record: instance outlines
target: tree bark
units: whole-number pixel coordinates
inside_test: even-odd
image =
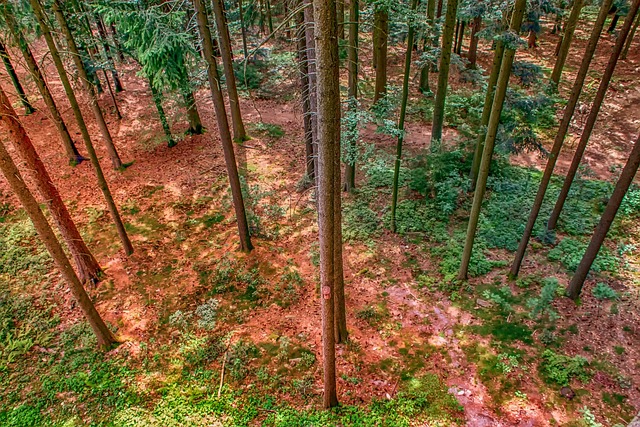
[[[125,60],[122,48],[118,39],[118,36],[116,28],[114,23],[110,23],[110,28],[112,36],[114,43],[120,63],[124,63]]]
[[[609,27],[607,30],[607,33],[612,33],[614,32],[620,17],[617,13],[613,17]]]
[[[270,35],[271,35],[274,31],[271,6],[270,0],[264,0],[266,11],[267,21]]]
[[[601,6],[600,11],[593,28],[575,81],[553,144],[541,181],[536,197],[533,203],[523,236],[519,244],[510,272],[510,276],[515,278],[518,274],[539,213],[560,152],[568,130],[588,72],[590,64],[593,58],[608,12],[613,0],[604,0]]]
[[[71,165],[75,165],[79,164],[85,159],[79,152],[63,120],[51,93],[32,53],[13,15],[7,9],[6,4],[2,12],[9,30],[20,49],[24,58],[27,68],[33,79],[50,112],[53,121],[60,135],[64,149]]]
[[[323,403],[325,408],[338,406],[336,383],[335,346],[335,260],[336,256],[335,245],[342,243],[334,241],[337,234],[334,227],[341,227],[335,218],[336,208],[335,176],[340,173],[336,168],[336,150],[339,146],[340,136],[340,114],[339,65],[337,39],[337,25],[335,0],[314,0],[315,32],[317,51],[318,128],[319,177],[318,182],[318,212],[320,255],[320,275],[321,285],[323,348],[324,391]]]
[[[98,184],[105,198],[109,210],[126,254],[130,256],[133,252],[133,248],[129,239],[105,178],[83,117],[77,100],[65,70],[59,53],[52,35],[46,22],[44,13],[38,0],[30,0],[30,3],[37,19],[64,88],[68,99],[70,103],[80,131],[83,137],[87,151],[98,180]]]
[[[243,142],[248,139],[243,122],[233,66],[233,59],[231,43],[223,4],[221,0],[212,0],[214,14],[218,31],[221,54],[225,76],[225,80],[228,94],[235,141]]]
[[[431,151],[434,152],[440,150],[443,129],[444,117],[444,111],[449,74],[450,62],[452,50],[453,36],[457,10],[458,6],[458,0],[448,0],[444,28],[442,39],[442,47],[439,64],[439,69],[438,82],[436,96],[434,103],[434,110],[431,139]]]
[[[309,91],[309,72],[304,17],[304,9],[297,13],[297,27],[296,31],[298,60],[301,89],[301,104],[303,116],[303,121],[305,144],[305,181],[309,187],[314,184],[315,178],[313,139],[313,134],[311,122],[311,109]]]
[[[96,14],[94,18],[95,18],[96,24],[102,43],[105,55],[108,63],[111,68],[111,73],[114,81],[114,85],[116,93],[122,92],[124,89],[121,82],[112,57],[110,47],[108,41],[107,34],[103,23],[100,16]]]
[[[470,43],[468,53],[468,59],[469,61],[468,68],[473,69],[477,68],[477,50],[479,41],[479,37],[477,35],[482,25],[482,18],[481,16],[475,17],[471,27]]]
[[[214,106],[229,179],[240,239],[240,249],[244,252],[250,252],[253,248],[250,237],[244,203],[230,131],[216,63],[213,50],[213,46],[208,19],[205,6],[203,0],[193,0],[205,58],[207,62],[207,72]]]
[[[102,349],[109,349],[117,341],[100,316],[73,269],[64,251],[35,199],[24,182],[16,166],[2,142],[0,142],[0,169],[12,189],[16,194],[35,227],[37,232],[54,261],[61,272],[78,304],[83,311],[85,316],[97,338],[98,346]]]
[[[345,0],[337,0],[337,8],[338,30],[338,36],[340,40],[344,40],[345,38],[345,32],[344,28],[345,18]]]
[[[80,280],[84,283],[88,281],[95,283],[99,281],[101,269],[97,261],[86,245],[45,167],[37,153],[28,135],[23,127],[4,92],[0,88],[0,122],[2,126],[10,136],[15,149],[26,164],[36,186],[47,206],[57,226],[69,249],[76,266]]]
[[[349,99],[358,99],[358,75],[359,59],[358,55],[359,41],[359,0],[350,0],[349,27],[348,56],[348,93]],[[356,163],[354,158],[345,165],[345,191],[351,192],[355,187]],[[357,108],[357,103],[354,103],[354,108]],[[355,150],[355,147],[351,147],[351,150]]]
[[[377,9],[374,13],[374,38],[373,43],[375,67],[376,72],[375,76],[374,103],[386,94],[387,76],[387,64],[388,42],[388,12],[383,9]]]
[[[407,39],[407,47],[405,57],[404,71],[401,101],[401,107],[398,125],[399,135],[397,141],[393,183],[391,211],[391,228],[392,232],[396,233],[396,211],[398,195],[399,179],[399,175],[402,156],[402,148],[404,137],[404,126],[405,120],[409,86],[409,82],[414,36],[414,27],[410,22]],[[417,0],[412,0],[411,5],[412,12],[416,10],[417,4]]]
[[[466,280],[478,223],[479,216],[488,178],[490,165],[501,114],[505,98],[515,54],[515,50],[507,46],[504,55],[501,66],[488,125],[480,167],[469,220],[465,244],[458,276],[458,280]],[[526,8],[526,0],[516,0],[511,20],[510,29],[513,33],[517,34],[521,26],[524,12]]]
[[[0,56],[1,56],[7,72],[10,77],[19,99],[25,110],[25,115],[29,115],[36,111],[29,101],[25,91],[20,82],[17,74],[11,62],[7,52],[4,44],[0,41]]]
[[[452,49],[454,53],[457,53],[457,47],[459,34],[460,28],[460,21],[459,18],[456,22],[453,40],[453,47]]]
[[[594,127],[603,101],[605,97],[618,60],[624,46],[626,38],[630,31],[636,13],[640,7],[640,0],[633,0],[628,14],[612,51],[606,68],[601,79],[600,85],[597,92],[584,128],[562,188],[548,222],[547,227],[548,231],[555,229],[560,215],[583,156],[585,150]]]
[[[592,265],[599,252],[619,208],[638,170],[640,163],[640,136],[639,136],[622,171],[617,183],[598,224],[593,234],[590,242],[580,263],[577,268],[573,277],[566,290],[567,295],[575,301],[579,298],[583,284]]]
[[[565,26],[565,30],[562,38],[562,42],[551,77],[551,80],[557,88],[558,86],[574,33],[583,5],[583,0],[575,0],[572,9]]]
[[[428,33],[425,39],[425,51],[426,49],[426,45],[430,38],[433,45],[437,45],[437,39],[435,23],[435,7],[436,5],[435,0],[428,0],[426,13],[427,15],[427,23]],[[421,71],[419,85],[419,89],[422,94],[428,95],[432,95],[429,82],[429,74],[432,68],[431,64],[427,63],[422,66]]]
[[[632,28],[630,33],[627,37],[627,39],[625,45],[621,54],[621,59],[624,60],[627,58],[628,52],[633,41],[634,36],[637,29],[640,23],[640,13],[637,13],[635,22]]]
[[[247,40],[246,29],[244,19],[243,0],[238,0],[239,16],[241,30],[242,42],[243,49],[244,59],[247,60],[249,55],[248,54]]]
[[[114,169],[118,169],[122,167],[122,162],[116,149],[102,112],[98,103],[96,95],[92,87],[83,62],[72,34],[68,26],[60,5],[59,0],[54,0],[52,7],[61,30],[64,35],[71,55],[75,64],[79,77],[83,84],[89,98],[89,103],[102,134],[110,158]],[[38,3],[37,7],[41,8],[37,0],[30,0],[31,3]],[[40,12],[43,18],[44,14]]]
[[[167,144],[169,148],[176,146],[177,144],[172,135],[170,128],[162,103],[162,93],[156,89],[152,81],[149,78],[149,84],[151,91],[153,100],[157,110],[161,124],[167,140]]]
[[[103,69],[103,73],[107,87],[108,90],[113,103],[117,119],[117,120],[121,120],[123,117],[121,113],[119,108],[117,99],[115,94],[111,87],[111,83],[108,76],[107,72]]]
[[[307,58],[309,82],[309,89],[308,89],[310,108],[311,128],[312,132],[314,168],[315,172],[315,182],[316,188],[318,183],[318,137],[317,114],[318,103],[317,98],[316,50],[315,45],[315,24],[312,0],[302,0],[305,6],[304,12],[305,30],[305,35],[307,47]]]

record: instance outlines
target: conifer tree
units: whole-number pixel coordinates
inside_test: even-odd
[[[377,5],[374,14],[373,42],[374,56],[375,80],[374,97],[373,101],[376,102],[386,93],[387,79],[387,66],[388,44],[389,20],[389,13],[385,5]]]
[[[351,0],[350,6],[349,19],[348,52],[348,95],[349,99],[352,104],[352,109],[358,108],[355,101],[358,97],[358,68],[359,57],[358,53],[359,43],[359,0]],[[350,192],[355,188],[356,162],[355,158],[351,158],[346,162],[345,169],[345,191]],[[347,150],[351,152],[355,151],[355,147],[349,147]]]
[[[569,50],[577,24],[583,4],[583,0],[573,0],[573,7],[565,25],[564,33],[562,36],[562,40],[553,71],[551,76],[551,80],[556,87],[558,86],[560,79]]]
[[[621,59],[625,60],[627,58],[628,52],[633,41],[635,34],[636,31],[640,23],[640,13],[637,13],[635,22],[627,38],[625,45],[621,54]]]
[[[29,101],[27,97],[26,93],[20,81],[11,61],[4,44],[0,40],[0,55],[5,66],[6,70],[9,75],[17,94],[19,99],[25,110],[25,114],[29,115],[36,111],[35,109]]]
[[[300,10],[297,14],[296,19],[297,24],[296,29],[297,49],[300,78],[302,116],[303,122],[305,145],[305,178],[304,176],[305,187],[311,186],[315,181],[314,154],[314,146],[313,133],[311,121],[311,112],[309,80],[309,67],[307,55],[307,48],[304,17],[304,10]]]

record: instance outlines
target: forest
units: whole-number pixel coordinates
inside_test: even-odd
[[[635,179],[640,163],[640,0],[0,0],[0,258],[0,427],[97,426],[450,427],[640,427],[640,181]]]

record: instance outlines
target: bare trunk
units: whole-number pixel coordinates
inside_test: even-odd
[[[637,13],[635,22],[632,28],[630,33],[627,38],[625,45],[621,54],[621,59],[625,60],[627,58],[628,52],[633,41],[634,36],[638,26],[639,26],[640,22],[640,13]]]
[[[559,83],[560,79],[569,50],[577,23],[579,18],[583,3],[583,0],[574,0],[574,4],[566,24],[564,33],[562,37],[562,42],[558,53],[556,62],[551,76],[551,80],[555,85],[557,87]]]
[[[220,80],[214,55],[212,39],[206,9],[202,0],[193,0],[201,38],[204,56],[208,66],[207,70],[210,88],[214,105],[219,132],[224,153],[225,161],[229,178],[233,202],[235,210],[240,240],[240,249],[244,252],[250,252],[253,248],[250,237],[244,203],[232,141],[223,97],[220,85]]]
[[[304,12],[302,9],[297,15],[297,29],[296,33],[297,41],[298,60],[300,76],[301,92],[301,102],[303,117],[303,121],[305,144],[305,179],[309,186],[314,182],[315,178],[313,143],[313,133],[311,123],[311,110],[309,92],[309,73],[304,17]]]
[[[305,29],[305,35],[307,47],[307,56],[309,83],[309,87],[308,92],[309,96],[311,125],[313,145],[313,154],[315,175],[315,184],[317,187],[318,175],[318,138],[317,115],[317,96],[316,53],[314,32],[315,24],[312,0],[303,0],[305,7],[304,11]]]
[[[386,94],[387,76],[387,64],[388,42],[388,11],[381,9],[379,9],[374,12],[374,25],[375,29],[374,34],[373,46],[375,54],[375,68],[376,70],[374,96],[374,103]]]
[[[167,144],[169,148],[176,146],[177,144],[172,135],[168,121],[162,105],[162,93],[156,89],[152,81],[149,78],[149,84],[151,91],[153,100],[156,107],[161,124],[167,140]]]
[[[348,95],[350,99],[358,99],[358,75],[359,59],[358,55],[359,41],[359,0],[350,0],[349,27],[348,58]],[[345,183],[344,190],[350,193],[355,187],[356,163],[354,158],[345,165]],[[350,147],[354,151],[355,147]]]
[[[477,51],[479,39],[477,35],[480,30],[482,23],[482,17],[475,17],[472,24],[472,28],[470,38],[470,43],[469,47],[468,56],[469,63],[468,68],[475,69],[477,65]]]
[[[243,0],[238,0],[239,16],[241,30],[242,40],[244,59],[247,60],[248,56],[247,38],[245,25],[244,18],[243,4]]]
[[[0,44],[0,55],[4,63],[6,70],[10,77],[19,99],[25,110],[25,115],[29,115],[36,111],[29,101],[25,92],[20,82],[17,74],[11,62],[5,47],[1,41]]]
[[[111,72],[114,82],[115,89],[116,93],[122,92],[124,89],[121,82],[112,57],[110,48],[105,28],[100,16],[95,14],[95,19],[98,30],[102,43],[105,55],[108,63],[111,68]]]

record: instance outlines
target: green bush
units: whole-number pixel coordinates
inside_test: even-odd
[[[592,294],[596,299],[601,300],[606,300],[604,299],[610,300],[618,298],[618,293],[614,290],[608,285],[606,283],[598,282],[592,290]]]
[[[565,238],[554,248],[550,250],[547,256],[548,260],[556,262],[559,261],[567,270],[572,271],[576,270],[584,254],[588,244],[584,242],[570,238]],[[619,265],[619,261],[607,248],[603,246],[595,259],[591,268],[591,272],[605,272],[603,271],[615,272]]]
[[[546,382],[562,386],[567,386],[571,380],[575,378],[583,382],[589,381],[589,376],[587,369],[588,363],[586,359],[580,356],[571,357],[555,353],[551,350],[547,349],[542,354],[542,361],[540,364],[540,371],[543,378]]]

